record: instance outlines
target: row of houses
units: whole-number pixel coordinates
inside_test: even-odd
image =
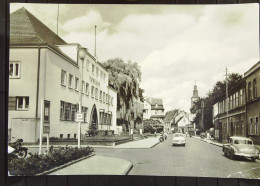
[[[83,119],[81,133],[83,136],[88,130],[90,125],[95,125],[100,130],[111,130],[116,132],[117,92],[108,85],[108,70],[87,50],[84,59],[80,59],[79,52],[80,45],[76,43],[67,43],[23,7],[10,15],[10,51],[9,74],[9,90],[8,119],[9,137],[22,138],[26,142],[37,142],[39,138],[40,119],[44,119],[44,124],[43,133],[49,133],[49,137],[78,139],[78,125],[75,121],[76,113],[80,111],[79,104],[81,101],[81,111],[83,115]]]
[[[260,125],[259,121],[260,113],[260,61],[257,63],[244,73],[244,78],[238,83],[230,90],[228,92],[228,97],[226,100],[226,96],[220,97],[217,102],[213,106],[213,121],[215,128],[215,138],[221,141],[226,141],[229,136],[243,136],[252,138],[256,144],[260,144],[260,131],[259,129]]]

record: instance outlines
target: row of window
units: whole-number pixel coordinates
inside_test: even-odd
[[[96,88],[93,86],[91,86],[91,97],[96,99],[97,101],[99,98],[100,102],[102,102],[113,106],[113,97],[107,94],[101,90],[99,92],[98,88]],[[68,85],[69,88],[74,89],[77,91],[79,91],[79,77],[78,79],[75,75],[75,79],[72,74],[69,74],[69,78]],[[67,72],[63,70],[61,72],[61,85],[66,86],[67,86]],[[83,95],[85,92],[88,97],[89,95],[89,84],[82,81],[82,91]],[[73,86],[74,84],[74,88]]]
[[[252,87],[251,82],[252,81],[248,82],[248,88],[247,86],[248,90],[248,96],[247,94],[248,100],[249,100],[257,98],[257,82],[256,78],[254,79],[253,80],[253,85]]]
[[[29,110],[29,97],[27,96],[18,96],[16,97],[9,97],[8,104],[8,110]]]
[[[105,82],[106,80],[106,76],[105,72],[104,72],[93,64],[92,65],[92,75],[96,76],[96,77],[101,79],[101,80]],[[86,65],[86,70],[89,71],[89,64],[90,64],[89,60],[87,60]]]
[[[260,134],[259,131],[258,127],[259,129],[259,117],[257,116],[253,117],[249,117],[249,134],[251,135],[255,135]]]
[[[67,139],[71,139],[71,134],[67,134]],[[77,134],[74,134],[73,139],[77,139]],[[62,134],[60,134],[60,138],[63,139],[64,137],[64,135]]]
[[[241,106],[245,104],[245,98],[244,89],[240,89],[240,90],[236,92],[229,96],[227,100],[228,102],[228,110],[232,110],[233,109]],[[226,106],[226,99],[224,100],[223,101],[219,103],[219,110],[220,108],[219,112],[222,113],[223,113],[227,111]]]
[[[61,101],[60,104],[60,120],[71,121],[75,121],[75,116],[79,109],[78,108],[78,104],[74,104],[67,102]],[[84,122],[87,122],[87,112],[88,108],[86,107],[82,107],[82,112],[84,116]]]

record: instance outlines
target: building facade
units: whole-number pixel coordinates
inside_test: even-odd
[[[162,124],[164,116],[164,111],[163,102],[161,98],[157,98],[147,97],[144,102],[143,115],[143,119],[151,119],[160,121]]]
[[[90,125],[95,125],[100,130],[115,130],[116,126],[116,118],[117,92],[108,86],[108,72],[100,62],[88,52],[87,52],[83,62],[79,59],[78,52],[79,44],[68,44],[24,8],[21,8],[10,15],[10,51],[9,74],[9,109],[8,124],[11,136],[17,138],[23,138],[25,142],[37,142],[39,138],[40,119],[43,119],[44,123],[43,133],[49,133],[49,137],[66,138],[72,138],[77,139],[78,135],[77,131],[78,125],[75,121],[76,113],[79,111],[80,93],[82,97],[82,107],[83,121],[81,127],[81,135],[85,135],[89,129]]]
[[[248,132],[248,136],[252,138],[256,144],[260,145],[260,124],[259,120],[260,114],[260,61],[257,63],[244,74],[244,75],[246,79],[246,87],[247,113]]]

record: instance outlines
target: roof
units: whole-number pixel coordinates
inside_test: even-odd
[[[174,117],[177,111],[178,113],[178,110],[171,110],[173,111],[168,111],[165,116],[164,121],[165,122],[170,122]]]
[[[151,115],[151,118],[164,118],[164,115]]]
[[[155,106],[157,104],[159,106],[163,106],[163,102],[161,98],[155,98],[149,97],[145,99],[150,105]]]
[[[55,45],[67,45],[67,43],[61,38],[51,30],[38,19],[23,7],[13,12],[10,16],[10,46],[13,45],[48,45],[52,48],[62,53],[61,50]]]
[[[247,77],[248,76],[256,70],[260,68],[260,61],[259,61],[254,65],[249,69],[249,70],[244,73],[244,76]]]

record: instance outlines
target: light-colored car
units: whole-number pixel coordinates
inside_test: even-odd
[[[257,149],[255,147],[252,140],[249,138],[243,137],[233,136],[229,138],[228,143],[223,145],[223,147],[222,151],[223,151],[225,156],[230,157],[228,158],[233,159],[236,157],[244,157],[249,158],[252,160],[250,161],[255,161],[255,159],[259,156],[258,153],[259,153]]]
[[[186,144],[186,138],[184,134],[180,133],[174,133],[173,136],[172,143],[173,147],[175,145],[181,145],[185,146]]]

